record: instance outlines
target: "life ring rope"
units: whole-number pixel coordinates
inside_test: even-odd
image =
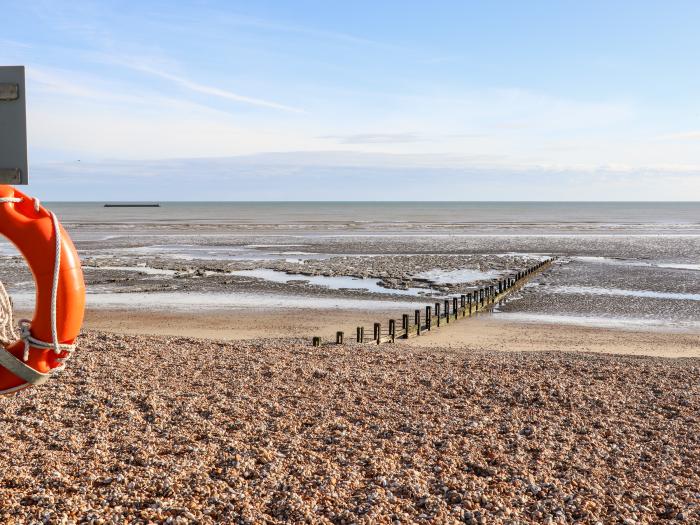
[[[66,361],[70,358],[76,347],[75,344],[60,343],[57,328],[57,297],[60,273],[61,251],[61,232],[57,217],[53,212],[47,210],[52,220],[55,242],[55,258],[51,292],[50,315],[52,342],[48,342],[37,339],[31,334],[31,322],[26,319],[19,320],[19,337],[24,343],[23,360],[19,359],[2,346],[0,354],[0,365],[32,385],[38,385],[47,381],[53,373],[64,369]],[[65,353],[65,356],[56,358],[60,365],[47,373],[40,372],[25,363],[29,358],[29,354],[32,347],[40,349],[52,349],[56,355]],[[25,200],[19,197],[4,197],[0,199],[0,204],[9,203],[19,203]],[[32,197],[36,213],[40,211],[40,200]]]

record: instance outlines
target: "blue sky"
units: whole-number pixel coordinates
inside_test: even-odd
[[[700,200],[700,75],[698,71],[700,3],[692,1],[372,2],[285,1],[269,2],[2,1],[4,27],[0,39],[0,63],[27,65],[30,156],[30,191],[46,199],[178,199],[563,200]]]

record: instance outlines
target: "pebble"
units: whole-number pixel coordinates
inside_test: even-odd
[[[671,359],[571,353],[510,353],[473,347],[421,349],[385,345],[380,350],[350,344],[338,348],[310,350],[306,340],[284,339],[223,342],[87,332],[66,371],[46,384],[2,399],[0,457],[2,523],[168,523],[172,524],[263,523],[605,523],[648,524],[664,519],[700,524],[699,495],[686,487],[700,487],[700,449],[691,437],[700,435],[700,367],[697,359]]]

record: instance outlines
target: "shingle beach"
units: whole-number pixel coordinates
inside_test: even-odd
[[[209,341],[186,338],[134,336],[90,332],[80,338],[80,347],[67,371],[46,385],[1,400],[3,437],[1,458],[0,519],[3,523],[619,523],[700,523],[700,358],[675,359],[555,352],[505,352],[466,345],[457,349],[346,345],[315,348],[300,340]]]

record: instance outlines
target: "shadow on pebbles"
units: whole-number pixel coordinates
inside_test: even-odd
[[[68,370],[48,384],[2,400],[0,519],[3,523],[599,523],[700,523],[700,360],[552,353],[513,354],[466,347],[462,350],[420,350],[386,346],[328,346],[315,349],[303,341],[271,340],[225,343],[178,338],[132,337],[91,332],[84,335]]]

